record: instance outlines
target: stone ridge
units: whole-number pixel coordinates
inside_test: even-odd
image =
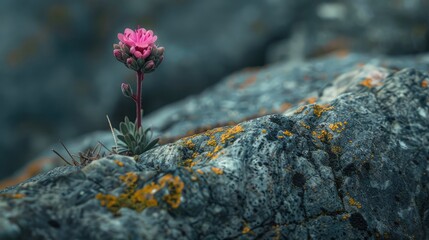
[[[140,156],[137,162],[130,158],[115,155],[96,161],[84,168],[57,168],[45,175],[1,193],[0,200],[0,239],[29,238],[56,239],[104,239],[113,236],[117,239],[223,239],[227,238],[248,239],[302,239],[306,238],[329,239],[409,239],[426,239],[429,233],[429,179],[428,175],[429,109],[429,90],[423,83],[429,79],[428,74],[411,69],[404,69],[382,78],[376,86],[369,88],[357,82],[341,89],[340,95],[322,104],[312,104],[280,114],[269,115],[232,126],[214,129],[154,149]]]

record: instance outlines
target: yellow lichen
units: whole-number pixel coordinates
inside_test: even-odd
[[[216,140],[214,136],[213,136],[207,141],[207,145],[212,146],[216,146],[217,144]]]
[[[314,115],[318,116],[316,117],[321,117],[321,116],[323,113],[331,110],[335,108],[333,106],[325,105],[321,105],[315,104],[313,107],[313,111]]]
[[[310,126],[301,121],[300,124],[301,126],[307,129],[310,129]]]
[[[211,136],[217,133],[222,132],[225,130],[224,127],[218,127],[220,128],[216,128],[206,131],[204,134],[204,135],[209,136]]]
[[[213,167],[211,169],[214,173],[218,175],[222,175],[224,172],[221,168]]]
[[[191,139],[189,139],[185,141],[185,145],[190,149],[194,149],[195,148],[195,144],[193,143]]]
[[[349,197],[348,202],[350,206],[354,206],[358,208],[358,209],[362,208],[362,207],[361,203],[360,203],[350,196],[347,197]]]
[[[132,172],[129,172],[124,175],[122,175],[118,178],[123,182],[129,187],[131,187],[135,185],[138,180],[138,177],[136,173]]]
[[[247,223],[244,223],[243,229],[242,230],[242,234],[247,234],[251,232],[251,229]]]
[[[151,182],[147,184],[140,189],[136,189],[138,177],[135,173],[127,173],[126,175],[120,176],[120,180],[126,183],[127,187],[124,192],[117,196],[110,194],[97,193],[96,197],[100,202],[100,204],[115,214],[117,214],[120,209],[124,207],[132,209],[139,212],[149,207],[155,207],[159,204],[155,194],[164,188],[166,193],[162,196],[162,200],[168,204],[171,208],[176,208],[180,205],[182,193],[184,186],[184,184],[178,176],[173,176],[172,174],[168,174],[159,179],[158,183],[154,182]]]
[[[317,138],[321,141],[326,143],[332,140],[333,139],[333,135],[327,131],[326,130],[322,130],[319,132],[314,131],[313,130],[312,135]]]
[[[344,129],[345,131],[345,125],[347,125],[347,122],[345,121],[343,122],[338,122],[329,124],[329,128],[333,131],[335,131],[339,133],[343,131]]]
[[[281,135],[280,135],[276,137],[279,139],[283,139],[285,137]]]
[[[182,190],[183,192],[184,185],[183,180],[182,182],[179,176],[174,177],[170,174],[168,174],[159,180],[159,182],[162,187],[167,186],[168,190],[169,193],[163,196],[163,200],[173,208],[178,208],[181,202]]]
[[[290,137],[293,136],[293,133],[289,132],[291,131],[286,130],[282,133],[285,134],[285,135]]]
[[[342,216],[342,220],[346,220],[350,218],[351,215],[348,213],[347,213]]]
[[[268,132],[267,131],[266,129],[262,129],[262,131],[260,131],[264,134]]]
[[[233,139],[235,136],[237,134],[244,131],[243,127],[239,125],[237,125],[233,127],[226,130],[227,131],[220,136],[221,140],[221,143],[225,144],[226,142],[227,141]]]
[[[204,171],[200,170],[202,169],[197,169],[196,172],[202,175],[204,174]]]
[[[114,160],[114,161],[119,167],[123,167],[124,165],[124,163],[118,160]]]

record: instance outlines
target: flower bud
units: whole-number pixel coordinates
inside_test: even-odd
[[[158,60],[156,62],[156,67],[158,67],[161,63],[163,60],[164,56],[160,56]]]
[[[120,50],[118,49],[114,49],[113,51],[113,55],[115,56],[117,60],[122,61],[123,61],[122,54]]]
[[[120,45],[118,44],[113,44],[113,48],[116,49],[121,49]]]
[[[144,68],[144,72],[147,73],[152,72],[155,68],[156,67],[154,62],[153,60],[149,60],[149,61],[145,63]]]
[[[157,54],[158,56],[162,56],[164,54],[165,48],[163,47],[158,47],[157,50]]]
[[[140,70],[139,69],[138,65],[135,59],[131,57],[129,57],[126,61],[126,63],[127,67],[128,67],[136,71]]]
[[[121,85],[121,89],[124,96],[127,97],[132,98],[133,96],[133,92],[130,85],[125,83],[122,83]]]

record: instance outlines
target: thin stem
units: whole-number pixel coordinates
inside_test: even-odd
[[[142,122],[141,115],[141,92],[142,84],[144,77],[144,73],[141,71],[137,71],[137,86],[136,105],[136,123],[137,129],[140,129],[141,125],[141,120]]]

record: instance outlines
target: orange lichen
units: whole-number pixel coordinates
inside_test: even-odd
[[[185,141],[185,145],[190,149],[194,149],[195,148],[195,144],[193,143],[191,139],[189,139]]]
[[[127,173],[126,175],[120,176],[120,180],[126,183],[127,187],[124,192],[117,196],[110,194],[97,193],[96,197],[100,202],[100,204],[108,209],[116,215],[120,209],[124,207],[132,209],[139,212],[149,207],[155,207],[159,204],[155,195],[162,190],[166,190],[161,199],[168,204],[171,208],[176,208],[180,205],[182,193],[184,186],[184,184],[178,176],[173,176],[172,174],[168,174],[159,179],[158,183],[152,182],[148,183],[140,189],[136,189],[136,181],[139,179],[135,173]]]
[[[222,175],[224,172],[221,168],[213,167],[211,167],[211,169],[214,173],[218,175]]]
[[[427,80],[423,80],[421,83],[421,87],[426,88],[428,87],[429,83],[429,81]]]
[[[285,135],[290,137],[293,136],[293,133],[289,132],[291,131],[286,130],[282,133],[285,134]]]
[[[202,175],[204,174],[204,171],[200,170],[202,169],[197,169],[196,172]]]
[[[217,133],[225,131],[225,127],[218,127],[220,128],[215,128],[207,131],[203,133],[205,134],[203,135],[210,136],[211,136]]]
[[[313,107],[313,111],[314,115],[318,116],[316,117],[321,117],[321,115],[325,112],[332,110],[335,107],[331,106],[327,105],[328,104],[324,105],[320,105],[316,104]]]
[[[214,136],[211,136],[209,140],[207,141],[207,145],[212,146],[216,146],[217,144],[216,140]]]
[[[163,196],[163,200],[173,208],[178,208],[181,202],[182,190],[183,192],[184,185],[183,180],[182,182],[179,176],[174,177],[170,174],[168,174],[159,180],[159,182],[162,187],[167,186],[168,190],[168,194],[167,194]]]
[[[347,125],[347,122],[345,121],[343,122],[338,122],[329,124],[329,128],[333,131],[335,131],[339,133],[343,131],[344,129],[345,131],[345,125]]]
[[[313,104],[317,101],[317,97],[310,97],[306,99],[305,102],[309,104]]]
[[[234,138],[236,134],[244,131],[243,127],[239,125],[237,125],[233,127],[226,130],[227,131],[220,136],[221,139],[221,143],[225,144],[226,142],[226,141],[230,140]]]
[[[239,85],[239,89],[243,89],[246,88],[256,82],[257,79],[256,75],[251,75],[251,76],[247,78],[244,82]]]
[[[358,209],[362,208],[362,207],[361,203],[360,203],[350,196],[348,196],[349,200],[348,198],[348,202],[350,206],[354,206],[358,208]]]
[[[327,131],[326,130],[322,130],[319,132],[314,131],[313,130],[312,135],[317,138],[321,141],[326,143],[333,139],[333,135]]]
[[[194,159],[186,159],[186,160],[182,162],[182,164],[184,167],[191,168],[193,167],[198,163],[192,160]]]
[[[382,84],[379,80],[371,78],[365,78],[364,80],[359,83],[359,85],[361,85],[365,87],[370,88],[378,86],[381,86]]]
[[[25,197],[25,195],[21,193],[15,193],[11,194],[5,193],[4,194],[0,194],[0,198],[1,197],[16,199],[20,199]]]
[[[119,167],[123,167],[124,165],[124,163],[118,160],[114,160],[114,161]]]
[[[135,185],[138,180],[138,177],[136,173],[132,172],[129,172],[124,175],[122,175],[118,178],[123,182],[129,187],[131,187]]]
[[[274,111],[277,112],[283,112],[287,110],[293,106],[292,104],[288,103],[284,103],[276,110]]]

